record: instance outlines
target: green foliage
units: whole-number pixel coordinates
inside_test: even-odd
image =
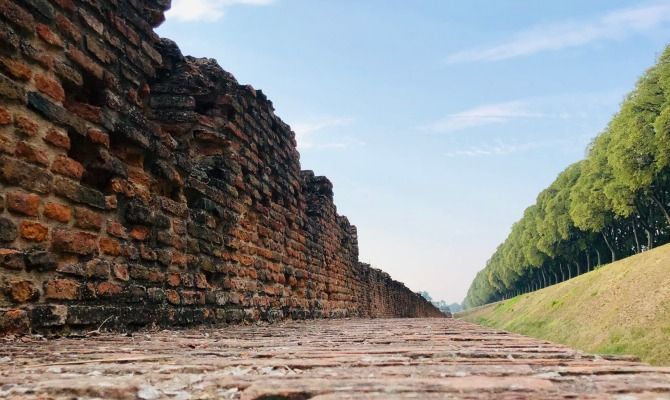
[[[644,251],[670,240],[670,46],[655,65],[640,78],[635,88],[624,100],[619,111],[601,134],[592,141],[585,159],[566,168],[549,187],[539,194],[535,204],[526,209],[522,218],[513,225],[509,235],[487,262],[485,268],[477,274],[464,301],[464,307],[469,308],[536,290],[591,270],[599,264]]]

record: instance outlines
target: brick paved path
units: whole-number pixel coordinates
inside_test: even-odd
[[[109,334],[85,339],[31,340],[3,340],[0,344],[0,398],[32,399],[69,398],[132,399],[292,399],[414,398],[419,399],[455,398],[475,399],[484,398],[506,399],[537,398],[647,399],[670,398],[670,368],[651,367],[622,358],[608,360],[574,351],[568,348],[451,319],[391,319],[385,320],[343,320],[292,322],[266,326],[243,326],[181,331],[137,333],[131,337]]]

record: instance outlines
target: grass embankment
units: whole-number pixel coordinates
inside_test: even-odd
[[[639,356],[643,361],[657,365],[670,365],[670,244],[653,250],[621,260],[557,285],[474,310],[461,313],[455,317],[484,325],[564,344],[577,349],[600,354],[627,354]]]

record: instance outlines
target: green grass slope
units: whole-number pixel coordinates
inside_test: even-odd
[[[508,300],[455,315],[469,321],[563,344],[592,353],[607,354],[627,354],[639,356],[643,361],[657,365],[670,365],[670,244],[610,264],[566,282]]]

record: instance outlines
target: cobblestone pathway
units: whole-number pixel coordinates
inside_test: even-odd
[[[242,326],[194,330],[135,333],[132,337],[110,334],[83,339],[4,339],[0,344],[0,398],[19,399],[81,398],[120,399],[335,399],[368,398],[374,399],[405,398],[427,399],[448,398],[478,399],[483,398],[508,399],[534,398],[647,399],[670,398],[670,368],[650,367],[625,358],[607,359],[581,353],[568,348],[451,319],[390,319],[386,320],[343,320],[292,322],[262,326]]]

